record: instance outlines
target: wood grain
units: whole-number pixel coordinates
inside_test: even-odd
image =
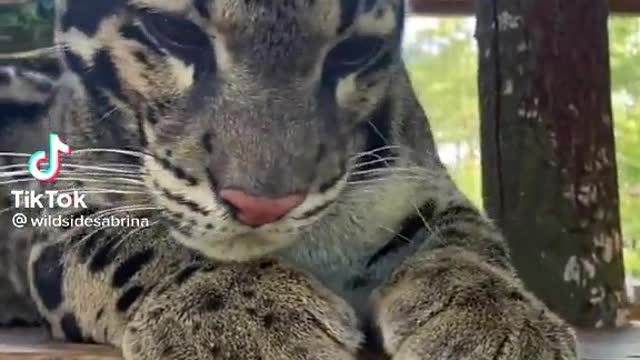
[[[122,360],[118,351],[110,347],[95,345],[66,344],[50,341],[42,329],[26,329],[0,329],[0,360]],[[640,358],[640,323],[634,322],[631,326],[613,331],[579,331],[580,345],[580,359],[585,360],[615,360]],[[385,358],[373,353],[363,351],[359,360],[385,360]]]
[[[41,329],[22,329],[4,329],[0,330],[0,360],[112,360],[121,360],[121,356],[117,350],[107,346],[83,344],[70,344],[50,341],[45,332]]]

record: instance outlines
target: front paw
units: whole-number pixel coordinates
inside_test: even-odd
[[[266,261],[253,263],[215,266],[210,264],[189,269],[171,279],[154,294],[150,294],[127,329],[123,341],[123,352],[126,359],[142,360],[147,359],[191,359],[332,360],[353,360],[362,337],[357,328],[357,321],[353,310],[341,299],[321,288],[305,275],[276,263]]]
[[[517,360],[522,359],[551,360],[566,360],[577,359],[575,337],[573,331],[539,301],[524,290],[512,276],[488,265],[472,255],[442,251],[398,271],[386,286],[378,290],[374,297],[377,320],[387,352],[392,355],[394,360],[473,359]]]

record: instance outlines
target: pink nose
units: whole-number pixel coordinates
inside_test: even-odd
[[[238,190],[222,190],[219,195],[236,209],[236,218],[241,222],[247,225],[255,227],[275,222],[304,201],[305,196],[300,194],[294,194],[279,198],[274,198],[254,196]]]

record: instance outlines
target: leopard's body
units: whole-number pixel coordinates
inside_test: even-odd
[[[573,332],[523,288],[512,267],[500,231],[461,194],[438,159],[425,116],[416,99],[399,53],[405,8],[401,0],[268,0],[57,0],[56,41],[65,71],[53,86],[35,86],[27,74],[6,70],[0,90],[14,95],[6,106],[22,107],[17,84],[32,86],[29,120],[14,115],[0,118],[0,152],[23,153],[0,156],[4,185],[0,226],[10,232],[0,245],[0,321],[43,319],[56,338],[114,344],[129,359],[353,359],[369,328],[393,359],[575,359]],[[150,227],[15,228],[10,222],[15,212],[9,190],[29,188],[84,191],[88,210],[47,209],[29,216],[86,217],[129,216],[149,219]],[[303,193],[303,201],[281,218],[260,226],[249,226],[239,220],[238,209],[222,199],[225,188],[271,198]],[[26,156],[46,143],[47,131],[54,131],[73,148],[55,182],[37,183],[26,171]],[[30,143],[25,133],[35,134]]]

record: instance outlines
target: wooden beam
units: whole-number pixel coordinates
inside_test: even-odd
[[[475,0],[411,0],[411,9],[414,13],[427,15],[431,14],[436,15],[469,15],[474,14],[475,10],[474,4]],[[609,7],[611,12],[615,14],[636,14],[640,15],[640,0],[609,0]]]

